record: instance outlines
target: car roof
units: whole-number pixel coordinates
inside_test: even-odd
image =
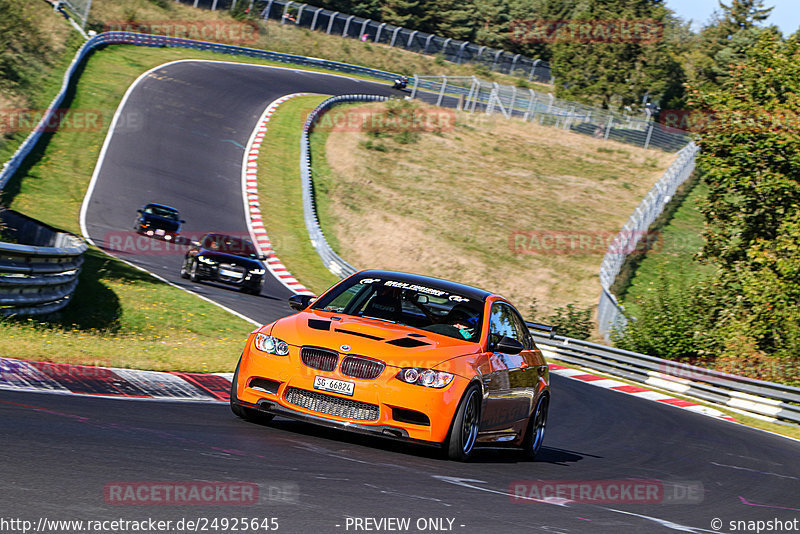
[[[177,209],[166,205],[155,203],[148,203],[143,207],[155,207],[162,208],[178,212],[178,210]]]
[[[357,273],[352,276],[382,278],[390,278],[394,280],[411,284],[433,286],[449,292],[477,300],[484,300],[495,293],[463,284],[433,277],[401,272],[380,270],[365,270]]]

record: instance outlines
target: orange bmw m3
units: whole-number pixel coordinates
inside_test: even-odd
[[[440,446],[451,459],[466,460],[478,444],[521,446],[531,459],[539,452],[545,432],[550,396],[548,366],[518,311],[501,296],[458,283],[412,274],[383,271],[361,271],[339,282],[318,298],[296,295],[288,301],[298,313],[265,325],[250,334],[235,373],[230,394],[231,409],[239,418],[265,422],[277,415],[352,431]]]

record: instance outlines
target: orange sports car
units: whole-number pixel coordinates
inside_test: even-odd
[[[230,399],[233,413],[248,420],[267,421],[278,415],[352,431],[441,446],[451,459],[465,460],[479,443],[521,447],[533,459],[540,449],[545,431],[550,396],[548,366],[518,311],[501,296],[454,282],[405,273],[381,271],[361,271],[341,281],[317,298],[296,294],[288,302],[298,313],[258,328],[250,334],[233,378]]]

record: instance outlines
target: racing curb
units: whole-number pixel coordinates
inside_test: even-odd
[[[269,257],[264,263],[271,274],[287,288],[297,294],[316,295],[300,283],[288,270],[276,255],[264,226],[258,196],[258,160],[260,148],[268,130],[267,126],[272,116],[281,104],[295,97],[307,95],[311,93],[294,93],[279,98],[269,104],[261,116],[251,136],[245,149],[245,157],[242,168],[242,175],[243,197],[245,201],[245,211],[248,216],[248,226],[251,237],[260,254]]]
[[[33,391],[80,395],[185,401],[228,402],[233,373],[205,373],[165,372],[89,366],[84,365],[31,361],[0,357],[0,389]],[[632,385],[556,364],[550,363],[549,368],[552,373],[641,398],[666,404],[705,415],[737,422],[733,418],[714,409]]]
[[[228,402],[233,373],[209,374],[205,373],[163,372],[32,361],[0,357],[0,389],[8,390],[44,392],[77,395],[181,401]]]
[[[640,398],[665,404],[704,415],[733,422],[739,422],[734,418],[718,410],[686,400],[677,398],[641,387],[624,383],[620,381],[587,372],[583,370],[571,368],[553,363],[549,363],[550,372],[575,380]],[[554,359],[547,349],[540,349],[547,359]]]

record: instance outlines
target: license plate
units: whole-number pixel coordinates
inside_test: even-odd
[[[338,393],[353,396],[355,383],[333,379],[320,376],[316,376],[314,382],[314,388],[316,389]]]
[[[155,233],[157,233],[155,234],[161,236],[165,235],[165,230],[161,229],[157,229]]]
[[[227,277],[236,278],[241,278],[243,277],[243,273],[236,271],[232,271],[227,269],[221,268],[219,270],[219,274]]]

